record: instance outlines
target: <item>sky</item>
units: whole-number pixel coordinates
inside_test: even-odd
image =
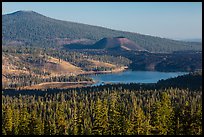
[[[52,18],[69,21],[87,24],[105,27],[108,28],[118,30],[133,32],[166,38],[179,39],[189,39],[202,38],[202,2],[2,2],[2,14],[6,14],[21,10],[31,10]]]

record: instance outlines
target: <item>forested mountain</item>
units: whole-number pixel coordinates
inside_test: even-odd
[[[140,34],[136,33],[114,30],[101,27],[89,25],[84,24],[58,20],[47,17],[33,11],[18,11],[10,14],[2,15],[2,35],[3,45],[22,45],[47,46],[51,46],[56,47],[60,45],[73,43],[77,42],[82,43],[93,43],[103,38],[108,37],[120,37],[122,36],[128,39],[133,41],[142,48],[143,48],[151,52],[169,52],[181,50],[202,50],[202,44],[198,42],[185,42],[172,40],[168,39],[145,35]]]

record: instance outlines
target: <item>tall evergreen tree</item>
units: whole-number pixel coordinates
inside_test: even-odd
[[[94,108],[93,115],[94,119],[93,124],[93,134],[96,135],[102,135],[106,134],[107,131],[106,131],[108,127],[108,111],[107,100],[104,101],[104,104],[102,104],[102,102],[100,98],[97,98],[96,104]]]
[[[42,135],[43,133],[42,122],[41,124],[40,118],[37,117],[36,110],[34,109],[31,114],[30,122],[29,125],[30,129],[29,134],[34,135]]]
[[[153,127],[154,125],[153,133],[158,134],[165,135],[169,134],[173,134],[172,124],[172,120],[173,114],[172,116],[173,109],[171,105],[171,103],[170,99],[165,91],[163,94],[162,92],[161,98],[161,102],[159,101],[155,103],[153,108],[152,115],[152,122],[151,120]]]
[[[111,96],[110,105],[109,111],[109,115],[108,122],[109,122],[108,133],[110,135],[115,135],[120,134],[119,131],[120,133],[119,121],[119,116],[120,114],[118,110],[117,111],[118,106],[117,105],[118,101],[117,100],[117,96],[116,92],[113,92]]]
[[[20,113],[20,117],[19,130],[19,135],[29,135],[30,133],[30,129],[29,125],[30,121],[29,118],[30,120],[30,114],[28,112],[26,107],[24,106],[21,111]]]
[[[3,124],[4,130],[5,128],[6,135],[11,135],[12,134],[12,130],[13,124],[12,125],[13,120],[12,111],[10,107],[8,106],[4,109],[7,109],[5,111]]]
[[[66,135],[67,133],[67,125],[65,117],[64,108],[64,107],[63,103],[60,103],[60,108],[59,106],[56,113],[57,115],[56,121],[57,127],[57,134],[62,135]]]
[[[19,129],[20,117],[19,110],[18,109],[14,109],[13,112],[13,132],[12,130],[13,133],[11,134],[18,135],[19,133]]]

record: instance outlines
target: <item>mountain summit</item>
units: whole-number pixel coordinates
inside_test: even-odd
[[[151,52],[171,52],[181,50],[202,50],[202,44],[198,42],[185,42],[156,37],[152,36],[129,32],[114,30],[102,27],[89,25],[85,24],[59,20],[50,18],[40,14],[34,11],[18,11],[10,14],[2,15],[2,37],[3,45],[11,45],[17,43],[24,45],[41,46],[47,47],[48,46],[56,47],[57,46],[62,46],[61,43],[65,44],[70,43],[70,41],[82,39],[86,39],[86,41],[91,41],[96,42],[104,38],[111,38],[118,37],[122,36],[135,43],[142,48],[147,50]],[[125,41],[125,39],[119,38],[118,41]],[[110,44],[106,46],[110,47]],[[110,41],[109,39],[106,40]]]

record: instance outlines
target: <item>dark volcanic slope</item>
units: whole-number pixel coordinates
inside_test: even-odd
[[[88,40],[97,41],[105,37],[116,37],[123,36],[130,40],[131,40],[138,44],[139,46],[152,52],[169,52],[181,50],[202,50],[202,44],[198,42],[186,42],[178,41],[162,38],[150,36],[127,32],[114,30],[101,27],[94,26],[83,24],[53,19],[32,11],[18,11],[11,14],[2,15],[2,35],[3,45],[7,45],[9,41],[13,44],[22,44],[22,43],[35,45],[42,46],[56,46],[59,39],[64,44],[63,40],[67,41],[75,39],[84,39]]]
[[[142,51],[146,50],[142,47],[138,45],[134,42],[126,38],[122,37],[115,37],[113,38],[104,38],[97,42],[92,46],[92,48],[97,49],[122,49],[120,48],[127,50]]]

